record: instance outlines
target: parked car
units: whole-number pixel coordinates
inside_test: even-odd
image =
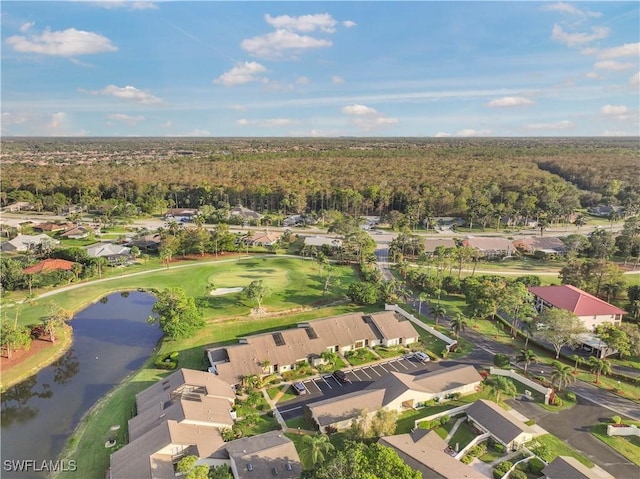
[[[292,387],[297,395],[303,395],[307,393],[307,391],[305,387],[302,382],[296,382],[292,384]]]
[[[333,374],[334,377],[341,383],[346,383],[351,382],[347,377],[344,371],[340,370],[336,370]]]
[[[419,352],[414,353],[413,358],[416,359],[416,360],[424,363],[430,361],[430,358],[426,353],[422,352],[419,351]]]

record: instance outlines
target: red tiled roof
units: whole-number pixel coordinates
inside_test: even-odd
[[[74,263],[73,262],[61,259],[47,259],[41,262],[24,269],[23,272],[25,274],[30,274],[46,272],[48,271],[63,270],[67,271],[71,270]]]
[[[563,285],[559,286],[550,286],[530,287],[529,291],[553,306],[562,309],[569,310],[578,316],[626,314],[625,311],[602,300],[571,285]]]

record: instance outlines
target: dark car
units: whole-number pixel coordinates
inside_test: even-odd
[[[302,382],[296,382],[292,384],[292,387],[296,393],[296,394],[301,395],[303,395],[307,393],[307,391],[305,387]]]
[[[344,371],[340,370],[336,370],[333,374],[334,377],[341,383],[349,383],[351,382],[347,377]]]

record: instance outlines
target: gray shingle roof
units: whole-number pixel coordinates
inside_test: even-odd
[[[468,416],[488,430],[494,436],[506,444],[509,444],[521,434],[526,433],[533,434],[533,429],[507,412],[495,403],[480,399],[467,408],[466,412]]]
[[[278,477],[290,479],[299,478],[303,472],[299,457],[293,442],[283,435],[281,431],[272,431],[259,435],[240,439],[227,443],[225,447],[236,468],[237,474],[237,479],[266,479],[270,477]]]
[[[573,457],[565,456],[559,456],[545,467],[542,471],[548,479],[614,479],[614,476],[611,475],[602,470],[597,475],[593,469],[588,468]]]

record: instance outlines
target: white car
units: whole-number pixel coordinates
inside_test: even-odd
[[[426,353],[422,352],[417,352],[413,354],[413,358],[414,358],[419,361],[424,363],[430,361],[430,358]]]

